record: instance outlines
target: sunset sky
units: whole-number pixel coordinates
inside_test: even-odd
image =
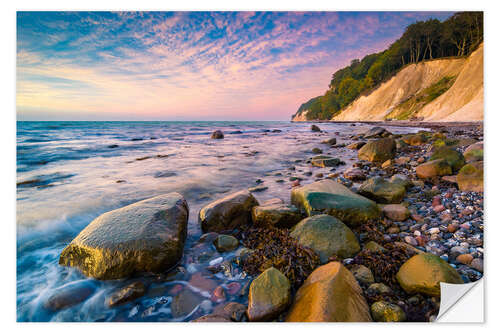
[[[301,104],[311,98],[324,93],[334,71],[349,64],[351,59],[360,58],[370,53],[381,51],[401,36],[406,26],[416,21],[431,18],[446,19],[452,12],[307,12],[109,12],[17,12],[17,120],[288,120]]]

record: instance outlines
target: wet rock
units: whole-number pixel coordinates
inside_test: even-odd
[[[214,242],[214,244],[218,252],[227,252],[232,251],[238,247],[239,243],[238,239],[232,236],[228,235],[219,235]]]
[[[47,300],[44,304],[44,308],[45,308],[51,311],[57,311],[71,307],[84,301],[92,295],[95,291],[95,287],[91,283],[84,281],[76,281],[55,289],[53,293]]]
[[[418,134],[406,135],[401,138],[406,144],[413,146],[418,146],[426,143],[427,142],[427,138],[424,134],[420,133],[416,133]]]
[[[409,159],[411,158],[407,156],[404,156],[397,158],[394,160],[396,164],[403,165],[409,163],[411,159]]]
[[[373,252],[386,252],[387,250],[385,248],[374,241],[369,241],[364,245],[363,249]]]
[[[315,154],[319,154],[323,153],[322,149],[318,148],[314,148],[310,151]]]
[[[386,181],[381,177],[375,177],[369,179],[362,184],[359,189],[358,193],[379,203],[400,203],[405,195],[406,191],[404,186]]]
[[[203,298],[199,295],[195,293],[188,288],[184,288],[180,293],[173,298],[171,306],[171,310],[173,318],[178,318],[183,317],[191,313],[195,309],[198,304],[200,304]]]
[[[460,263],[462,264],[469,265],[472,261],[474,259],[472,255],[468,254],[462,254],[458,256],[457,256],[456,260]]]
[[[311,131],[316,132],[321,132],[321,130],[318,126],[313,124],[311,127]]]
[[[304,209],[309,216],[321,214],[326,214],[331,215],[339,219],[349,226],[356,226],[366,222],[366,221],[379,218],[381,213],[376,203],[368,199],[353,192],[343,185],[330,179],[325,179],[304,186],[292,189],[291,200],[297,207]]]
[[[337,142],[336,138],[330,138],[330,139],[322,141],[323,144],[327,144],[333,146],[334,144],[335,146]]]
[[[314,156],[311,160],[311,165],[318,167],[324,168],[327,167],[333,167],[337,166],[341,164],[341,160],[340,159],[325,155],[317,155],[319,156]]]
[[[406,315],[404,311],[398,305],[390,303],[383,301],[379,301],[371,304],[371,313],[374,321],[379,322],[401,322],[406,320]]]
[[[389,204],[384,206],[382,210],[385,216],[389,219],[393,221],[404,221],[409,218],[410,214],[409,210],[404,206],[400,204]]]
[[[210,292],[214,290],[217,286],[216,282],[205,276],[203,276],[201,272],[195,272],[191,277],[189,281],[189,284],[194,287],[198,289],[203,291]]]
[[[194,322],[205,323],[214,322],[232,322],[232,320],[224,316],[213,314],[207,314],[209,315],[205,315],[194,320],[191,321]]]
[[[427,179],[439,176],[451,175],[452,171],[451,166],[443,159],[438,159],[421,164],[415,169],[417,177],[423,179]]]
[[[319,267],[311,273],[307,279],[297,292],[294,301],[286,318],[287,322],[367,322],[371,321],[370,311],[365,299],[362,294],[362,291],[353,275],[343,265],[338,262],[331,262],[327,264]]]
[[[349,269],[359,283],[367,284],[371,284],[375,282],[373,274],[369,268],[363,265],[354,265]]]
[[[278,270],[272,267],[266,270],[253,280],[250,286],[248,300],[249,303],[247,313],[248,317],[250,321],[269,321],[275,318],[288,307],[291,299],[291,286],[289,280]]]
[[[211,135],[211,139],[223,139],[224,137],[224,135],[222,131],[218,130],[214,131]]]
[[[315,251],[319,255],[321,263],[326,263],[331,256],[335,255],[341,258],[346,258],[353,257],[356,253],[360,251],[360,245],[355,235],[346,225],[336,218],[329,215],[317,215],[304,219],[291,229],[290,236],[297,239],[300,245],[308,247]]]
[[[362,170],[358,168],[352,168],[344,172],[344,177],[347,179],[354,181],[362,181],[366,179],[366,176]]]
[[[85,275],[99,279],[116,279],[130,276],[136,272],[163,272],[174,266],[181,259],[187,232],[187,223],[189,210],[187,203],[179,193],[170,193],[141,201],[103,214],[90,223],[62,252],[58,264],[79,268]]]
[[[471,267],[480,272],[483,273],[483,260],[478,258],[476,258],[471,261],[470,266]]]
[[[355,142],[348,145],[346,147],[353,150],[358,150],[366,144],[366,142],[360,141],[359,142]]]
[[[251,224],[251,212],[253,207],[258,205],[257,201],[249,191],[244,190],[232,194],[211,203],[201,209],[199,213],[199,221],[203,232],[213,231],[218,232],[235,229],[243,225],[247,225]]]
[[[257,206],[253,207],[252,212],[252,219],[255,226],[265,227],[268,226],[272,226],[280,228],[289,228],[295,225],[302,219],[302,215],[299,209],[292,205],[287,205],[282,202],[276,203],[265,203],[265,205]]]
[[[413,182],[409,180],[407,176],[402,174],[395,174],[390,178],[390,182],[394,184],[400,185],[405,187],[407,190],[414,186]]]
[[[473,144],[467,147],[468,148],[464,151],[464,155],[466,162],[470,163],[471,162],[482,161],[483,159],[483,143],[482,141]]]
[[[457,271],[442,259],[435,255],[428,253],[422,253],[414,256],[402,265],[397,274],[396,278],[401,287],[409,294],[417,293],[421,293],[433,296],[440,296],[440,282],[458,284],[464,283]]]
[[[264,191],[268,189],[268,187],[263,185],[259,185],[257,186],[248,188],[248,191],[252,193],[255,192],[260,192]]]
[[[451,166],[452,172],[456,172],[465,165],[465,159],[463,155],[458,151],[451,148],[445,147],[441,147],[435,149],[429,160],[431,161],[443,159]]]
[[[240,283],[236,282],[231,282],[229,283],[228,283],[226,287],[227,287],[227,293],[230,295],[235,295],[240,291],[241,287]],[[246,311],[246,308],[245,309]]]
[[[383,163],[382,163],[381,167],[384,169],[386,169],[392,166],[393,165],[393,161],[390,159],[387,160]]]
[[[140,281],[132,283],[112,294],[108,302],[109,307],[112,307],[124,304],[131,301],[141,297],[145,294],[146,290],[145,285]]]
[[[377,138],[386,137],[392,134],[384,128],[380,127],[372,127],[374,128],[370,128],[367,132],[366,131],[363,135],[364,138]]]
[[[380,294],[392,294],[392,289],[386,285],[382,283],[373,283],[368,287],[367,292],[369,293]]]
[[[473,162],[466,165],[461,169],[457,175],[457,180],[458,186],[461,191],[467,191],[482,192],[484,191],[483,180],[483,164],[482,160],[477,162]]]
[[[211,301],[217,303],[218,303],[222,302],[226,300],[226,295],[225,290],[221,287],[223,286],[217,286],[212,293],[211,297]]]
[[[358,151],[358,157],[360,160],[364,160],[372,162],[385,162],[386,160],[394,158],[396,151],[396,144],[394,140],[390,138],[381,139],[370,141],[360,149]]]

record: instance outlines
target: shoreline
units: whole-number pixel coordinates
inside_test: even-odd
[[[436,129],[453,127],[462,128],[471,128],[484,125],[484,121],[470,122],[444,122],[408,121],[344,121],[322,120],[295,121],[294,121],[292,120],[289,122],[296,123],[309,123],[313,124],[320,123],[348,124],[364,124],[386,126],[411,127],[416,127]]]

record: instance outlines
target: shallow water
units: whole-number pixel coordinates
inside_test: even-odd
[[[186,321],[209,312],[217,303],[210,301],[210,294],[188,282],[194,273],[204,272],[210,260],[220,260],[221,255],[212,249],[195,246],[201,232],[196,218],[201,207],[232,192],[258,185],[256,180],[261,179],[269,189],[254,194],[259,201],[277,197],[288,202],[291,188],[290,176],[301,176],[303,184],[314,181],[314,176],[308,177],[302,174],[307,171],[329,173],[329,169],[312,168],[306,161],[312,148],[317,147],[347,163],[336,171],[348,168],[355,160],[356,152],[345,148],[329,148],[319,142],[331,137],[337,137],[337,143],[350,143],[348,136],[366,131],[371,126],[364,124],[318,124],[326,133],[310,132],[310,124],[283,122],[17,122],[17,321]],[[188,271],[183,280],[148,280],[149,287],[147,295],[131,303],[110,309],[105,303],[112,291],[130,281],[97,281],[86,278],[75,269],[58,265],[59,253],[85,226],[102,213],[149,197],[173,191],[181,193],[188,202],[190,210],[187,241],[181,265]],[[78,283],[91,285],[94,291],[84,302],[57,312],[47,310],[43,304],[60,287]],[[198,295],[200,303],[189,315],[173,318],[170,307],[175,288],[180,285]],[[250,278],[236,268],[230,277],[218,272],[213,278],[216,284],[225,287],[232,281],[243,286]],[[210,135],[216,128],[222,130],[226,137],[222,140],[211,140]],[[390,132],[397,133],[415,132],[419,129],[391,127]],[[227,299],[245,303],[246,296],[228,295]],[[224,260],[229,260],[236,255],[232,252],[224,255]],[[206,252],[203,260],[199,258],[201,252]]]

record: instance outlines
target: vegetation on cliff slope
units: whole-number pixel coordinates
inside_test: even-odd
[[[466,56],[476,49],[483,39],[483,12],[459,12],[442,22],[436,19],[430,19],[426,21],[419,21],[407,27],[402,36],[385,51],[368,55],[361,60],[357,59],[352,60],[350,65],[337,71],[333,75],[328,89],[324,95],[316,97],[301,105],[297,113],[308,110],[306,116],[308,120],[317,119],[329,119],[353,101],[362,94],[366,94],[379,84],[389,78],[406,65],[432,59],[455,56]]]

